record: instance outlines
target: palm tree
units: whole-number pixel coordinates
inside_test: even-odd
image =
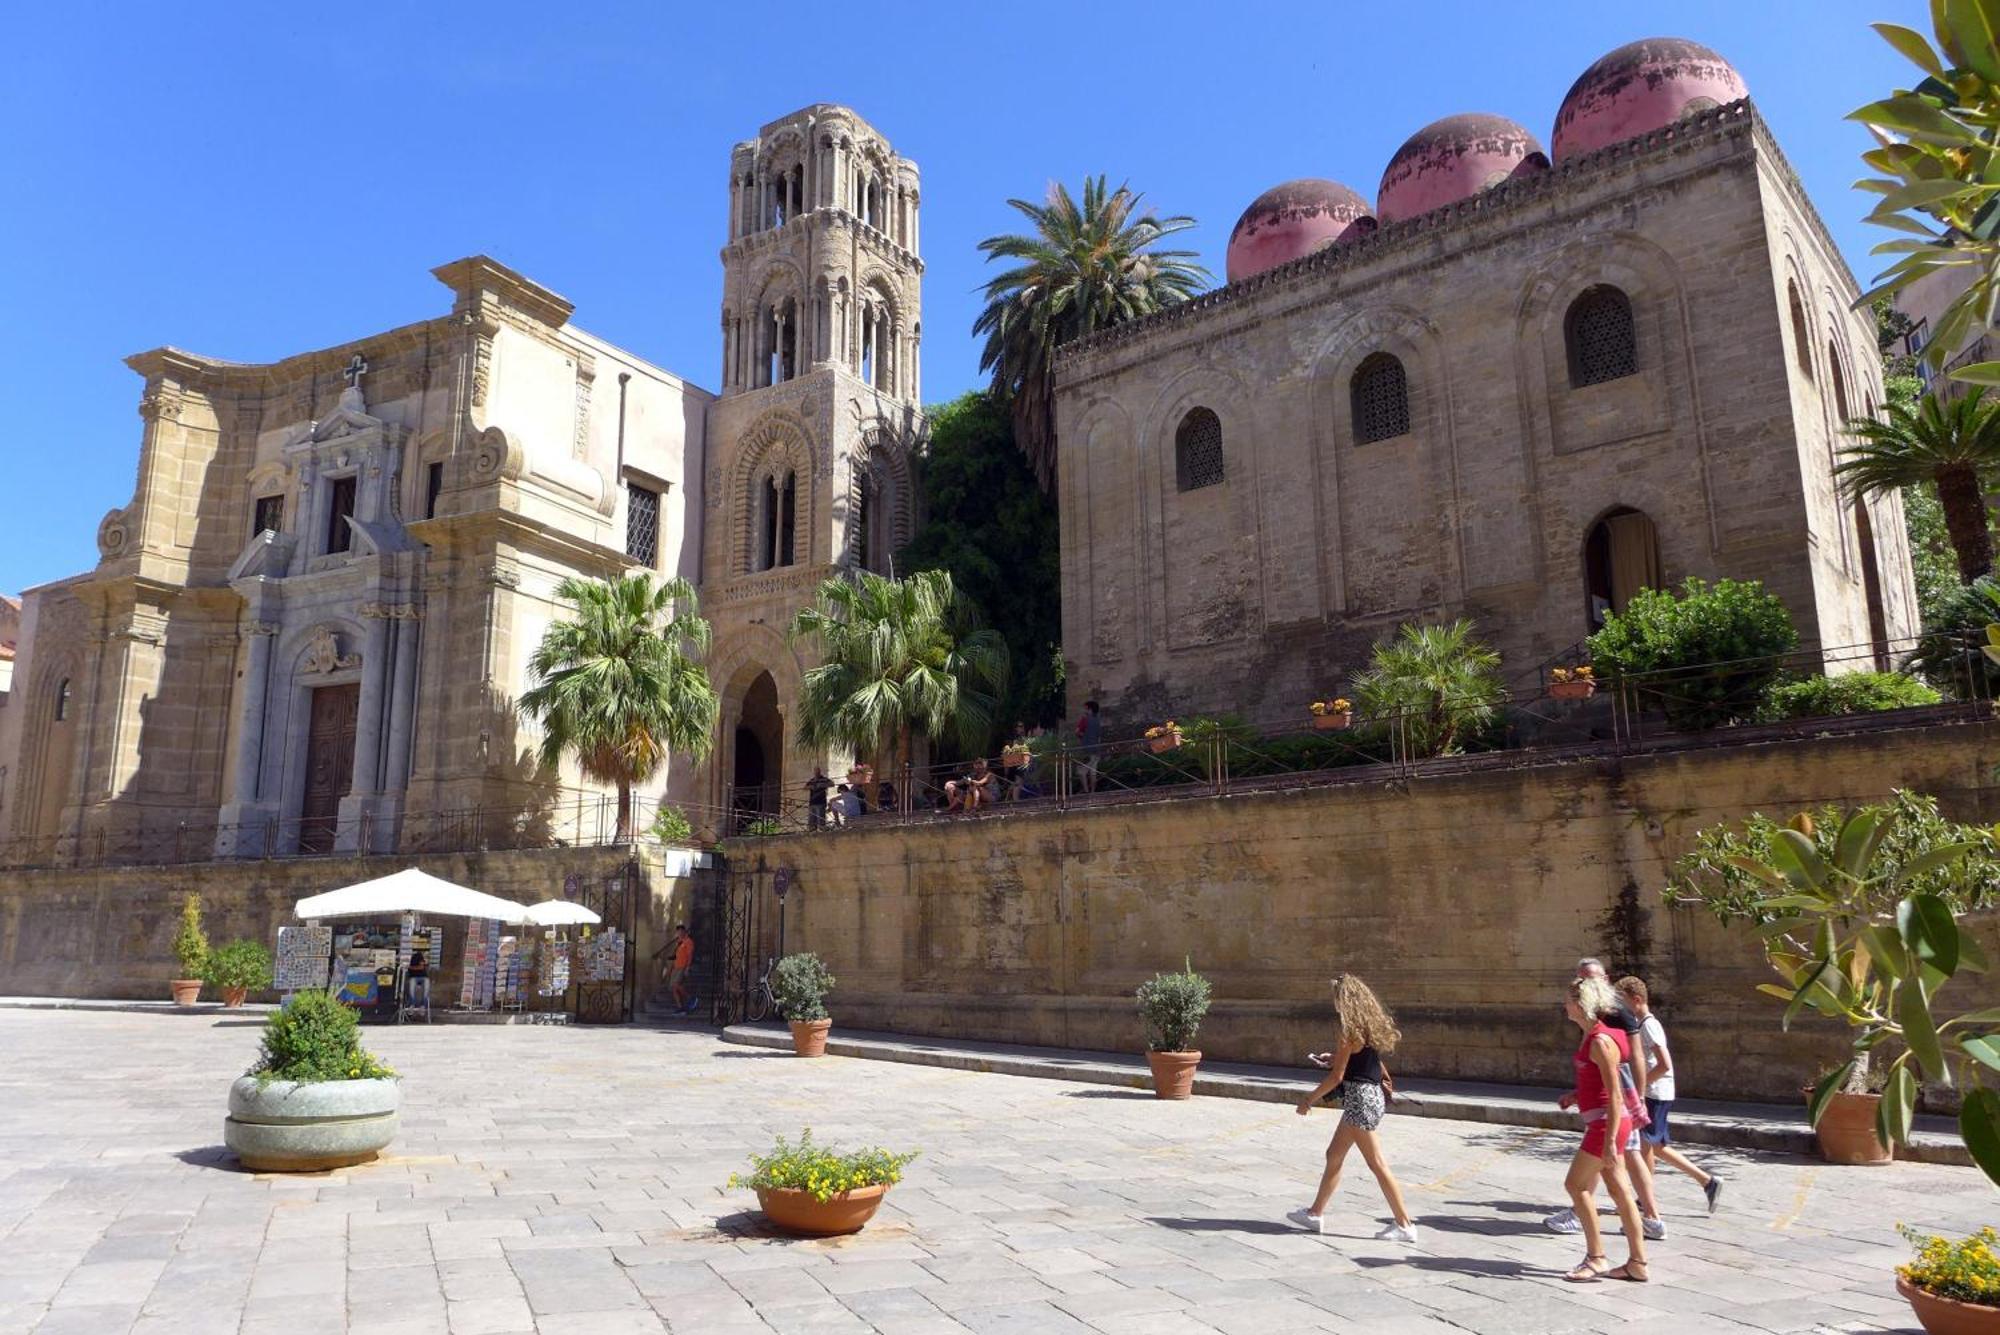
[[[1032,233],[991,237],[978,244],[989,260],[1015,261],[1015,266],[992,278],[983,290],[986,304],[973,329],[986,337],[979,369],[993,373],[992,393],[1011,405],[1017,445],[1027,457],[1043,490],[1053,491],[1056,466],[1052,360],[1058,345],[1182,302],[1212,281],[1191,250],[1151,250],[1161,240],[1195,226],[1193,218],[1140,213],[1142,196],[1124,185],[1109,191],[1101,175],[1085,179],[1081,207],[1062,183],[1051,183],[1044,204],[1015,199],[1007,202],[1033,223]]]
[[[805,674],[799,707],[801,740],[809,747],[842,747],[861,757],[874,757],[891,744],[899,766],[909,762],[912,733],[919,730],[935,741],[951,734],[970,752],[982,748],[990,737],[1008,676],[1009,650],[999,633],[984,627],[970,601],[957,593],[948,571],[921,571],[901,580],[869,573],[829,578],[818,589],[814,605],[797,613],[790,634],[815,640],[823,661]]]
[[[631,787],[654,776],[672,750],[700,758],[711,747],[719,703],[700,658],[711,642],[710,625],[699,615],[696,591],[685,578],[673,577],[657,583],[643,571],[612,581],[565,578],[556,594],[576,607],[576,619],[551,624],[529,661],[537,684],[520,696],[518,709],[541,727],[540,763],[553,768],[570,751],[588,777],[617,785],[617,839],[632,837]]]
[[[1993,550],[1984,485],[2000,465],[2000,402],[1985,402],[1983,386],[1943,402],[1926,393],[1914,406],[1889,403],[1882,419],[1850,418],[1845,431],[1858,442],[1844,449],[1834,471],[1849,497],[1864,498],[1926,483],[1934,483],[1961,579],[1968,584],[1993,568]]]
[[[1364,716],[1402,730],[1409,753],[1416,758],[1434,757],[1457,750],[1465,735],[1490,723],[1505,695],[1498,654],[1473,638],[1474,624],[1462,619],[1448,625],[1423,626],[1403,625],[1395,638],[1375,644],[1370,667],[1354,683]]]

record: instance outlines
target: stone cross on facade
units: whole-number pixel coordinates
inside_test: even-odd
[[[353,356],[342,374],[348,388],[354,390],[360,389],[362,378],[370,367],[364,356],[357,351]]]

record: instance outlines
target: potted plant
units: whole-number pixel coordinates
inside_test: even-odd
[[[728,1186],[755,1189],[762,1212],[772,1225],[786,1232],[814,1238],[858,1232],[873,1217],[889,1187],[900,1180],[902,1169],[916,1157],[916,1152],[896,1153],[877,1148],[845,1153],[814,1144],[810,1128],[805,1129],[797,1146],[779,1135],[770,1154],[751,1156],[752,1173],[731,1175]]]
[[[180,923],[172,944],[181,974],[170,982],[172,1001],[178,1006],[193,1006],[198,1001],[210,952],[209,942],[203,927],[200,895],[192,892],[183,899]]]
[[[233,1008],[243,1006],[249,989],[270,987],[272,980],[272,956],[259,942],[240,938],[230,942],[211,954],[204,975],[205,981],[219,989],[225,1007]]]
[[[850,768],[847,774],[847,780],[850,785],[866,786],[872,784],[874,779],[874,771],[871,763],[857,763]]]
[[[1170,719],[1163,724],[1149,728],[1144,735],[1151,751],[1155,753],[1162,753],[1178,748],[1182,743],[1182,733],[1175,721]]]
[[[1991,1226],[1957,1242],[1904,1227],[1898,1229],[1917,1251],[1914,1260],[1897,1268],[1897,1290],[1910,1304],[1922,1327],[1933,1335],[1992,1335],[2000,1330],[2000,1237]]]
[[[395,1073],[360,1046],[357,1016],[330,993],[316,989],[296,993],[266,1021],[259,1060],[231,1086],[224,1142],[253,1171],[316,1172],[372,1160],[393,1139],[398,1123],[399,1093]]]
[[[1884,1165],[1892,1162],[1893,1152],[1878,1133],[1879,1108],[1886,1074],[1879,1062],[1873,1062],[1828,1098],[1815,1125],[1815,1140],[1822,1156],[1829,1163],[1848,1166]],[[1810,1109],[1817,1082],[1801,1091]],[[1826,1067],[1818,1075],[1824,1079],[1834,1068]],[[1879,1059],[1882,1053],[1870,1054]]]
[[[1572,667],[1557,667],[1551,670],[1550,697],[1559,700],[1578,700],[1590,698],[1597,688],[1592,669],[1588,664]]]
[[[1311,702],[1310,708],[1316,730],[1345,730],[1352,725],[1352,704],[1347,698],[1337,697],[1329,700]]]
[[[1210,1005],[1210,984],[1186,962],[1182,971],[1155,975],[1137,988],[1137,1003],[1146,1030],[1147,1054],[1157,1097],[1164,1099],[1188,1099],[1201,1054],[1193,1045],[1200,1024]]]
[[[663,844],[678,846],[687,846],[693,843],[694,832],[691,822],[683,810],[677,807],[661,805],[647,833],[651,838]]]
[[[782,957],[775,966],[772,977],[772,989],[780,1010],[790,1024],[796,1055],[803,1057],[823,1056],[831,1023],[825,1000],[837,981],[815,953],[798,953]]]

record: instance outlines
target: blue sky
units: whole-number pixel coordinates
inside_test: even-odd
[[[1234,218],[1266,186],[1295,176],[1333,176],[1372,198],[1383,165],[1406,135],[1439,116],[1478,109],[1513,116],[1543,138],[1574,76],[1604,51],[1640,36],[1685,35],[1733,61],[1863,280],[1873,271],[1863,198],[1849,190],[1868,140],[1843,114],[1905,81],[1904,66],[1866,26],[1882,18],[1924,28],[1921,0],[1682,0],[1663,21],[1652,7],[1573,2],[1296,6],[1010,4],[529,4],[181,5],[18,6],[9,19],[10,66],[0,94],[0,375],[9,435],[0,505],[0,590],[12,591],[90,568],[103,512],[129,501],[140,436],[138,381],[120,359],[163,343],[239,362],[271,360],[443,313],[449,296],[427,271],[443,261],[484,251],[574,300],[580,324],[704,385],[714,386],[728,148],[773,118],[816,100],[849,103],[923,169],[925,395],[933,403],[976,384],[977,240],[1014,226],[1004,201],[1100,170],[1140,188],[1163,210],[1199,218],[1194,243],[1218,275]]]

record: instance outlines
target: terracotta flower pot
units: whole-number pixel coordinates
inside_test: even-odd
[[[1596,685],[1594,679],[1551,682],[1549,689],[1550,698],[1561,700],[1580,700],[1589,698],[1595,693]]]
[[[807,1191],[796,1189],[757,1188],[757,1193],[761,1210],[774,1227],[799,1236],[820,1237],[855,1233],[864,1227],[874,1215],[888,1189],[887,1183],[853,1189],[834,1196],[823,1202],[817,1200]]]
[[[1339,713],[1327,713],[1314,716],[1314,726],[1316,730],[1346,730],[1351,726],[1352,716],[1350,711]]]
[[[1816,1137],[1822,1156],[1830,1163],[1844,1165],[1882,1165],[1892,1162],[1891,1150],[1881,1142],[1876,1129],[1877,1111],[1881,1096],[1877,1094],[1834,1093],[1816,1128]]]
[[[1190,1097],[1192,1084],[1202,1055],[1199,1051],[1177,1052],[1148,1051],[1147,1056],[1157,1097],[1163,1099],[1185,1099]]]
[[[1181,744],[1181,734],[1177,731],[1165,735],[1148,739],[1150,750],[1155,753],[1163,753],[1178,748]]]
[[[1909,1303],[1923,1328],[1932,1335],[1993,1335],[2000,1330],[2000,1307],[1968,1303],[1931,1293],[1898,1275],[1896,1290]]]
[[[237,1008],[243,1006],[247,998],[248,987],[229,987],[222,989],[222,1003],[227,1008]]]
[[[169,981],[173,1003],[178,1006],[190,1007],[197,1004],[203,984],[201,979],[177,979]]]
[[[802,1057],[819,1057],[824,1055],[831,1023],[830,1018],[810,1021],[791,1021],[790,1025],[796,1055]]]

